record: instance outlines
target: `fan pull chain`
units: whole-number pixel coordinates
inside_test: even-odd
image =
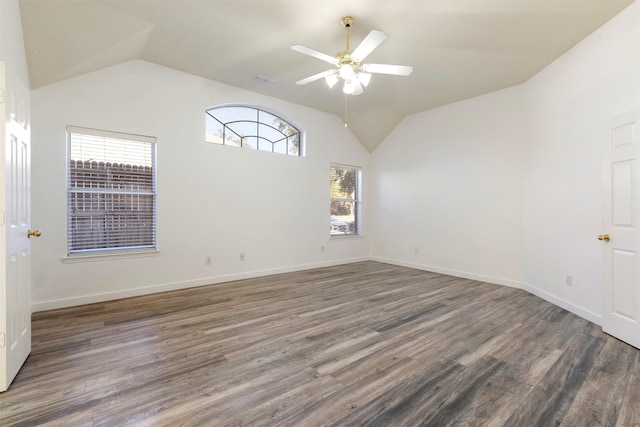
[[[344,96],[345,102],[344,106],[345,110],[344,115],[344,127],[346,128],[348,127],[347,112],[347,104],[348,96],[346,93]]]

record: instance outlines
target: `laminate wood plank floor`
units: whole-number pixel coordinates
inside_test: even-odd
[[[296,272],[33,314],[33,351],[8,392],[0,394],[0,425],[5,426],[391,426],[640,426],[640,351],[603,333],[598,326],[521,290],[375,262],[360,263]]]

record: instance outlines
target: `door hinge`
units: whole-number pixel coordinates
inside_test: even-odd
[[[0,332],[0,348],[3,348],[5,345],[5,334],[4,332]]]
[[[5,100],[5,93],[4,89],[0,89],[0,104],[4,104]]]

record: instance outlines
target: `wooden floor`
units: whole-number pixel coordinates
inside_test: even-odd
[[[33,351],[11,388],[0,396],[0,425],[141,426],[328,426],[332,425],[403,426],[556,426],[640,426],[640,351],[602,333],[599,327],[524,291],[374,262],[364,262],[39,313],[33,315]]]

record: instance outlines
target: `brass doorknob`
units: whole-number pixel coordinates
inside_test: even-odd
[[[598,240],[607,242],[610,241],[610,236],[608,234],[604,234],[602,235],[598,235]]]
[[[40,237],[42,234],[40,230],[33,230],[35,231],[28,230],[27,235],[28,239],[29,238],[32,236],[36,237]]]

